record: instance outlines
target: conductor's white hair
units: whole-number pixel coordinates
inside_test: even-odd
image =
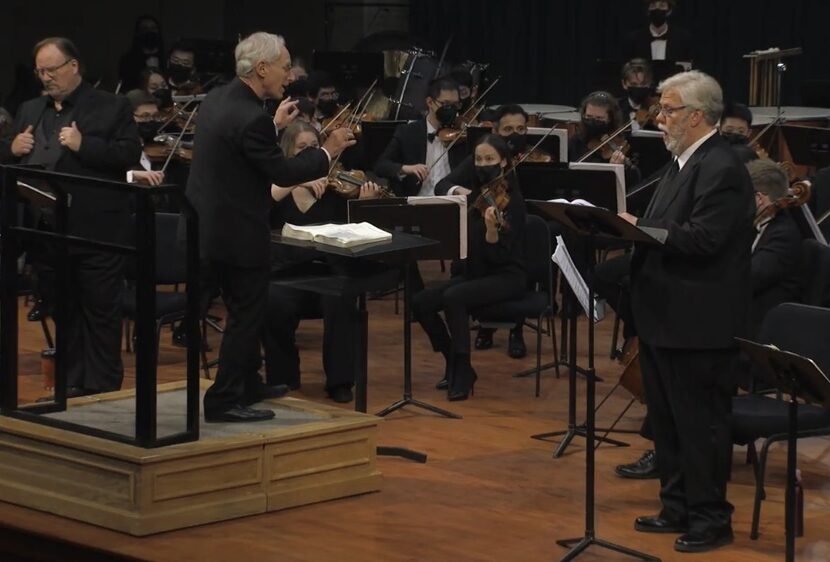
[[[712,126],[716,125],[720,119],[724,108],[722,88],[715,79],[704,73],[696,70],[692,70],[674,75],[660,83],[658,91],[663,92],[670,90],[677,92],[683,104],[693,109],[698,109],[703,112],[706,123]]]
[[[265,32],[255,32],[239,42],[235,49],[236,75],[240,77],[245,77],[249,76],[253,73],[258,62],[272,62],[278,59],[285,45],[283,37]]]

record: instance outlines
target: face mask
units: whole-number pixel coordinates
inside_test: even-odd
[[[337,111],[338,107],[337,100],[329,99],[327,100],[319,100],[317,103],[317,108],[323,117],[332,117]]]
[[[172,107],[172,97],[169,89],[165,88],[157,89],[152,95],[158,100],[158,107],[162,108]]]
[[[748,140],[745,136],[738,133],[731,132],[729,133],[721,133],[722,137],[727,140],[730,145],[738,145],[747,144]]]
[[[583,118],[581,123],[586,133],[588,138],[599,138],[608,131],[608,123],[598,119],[590,118]]]
[[[457,115],[458,111],[455,107],[441,105],[436,111],[436,117],[442,126],[451,126],[455,120]]]
[[[139,35],[139,41],[142,47],[147,50],[150,51],[156,50],[160,44],[160,37],[158,33],[154,32],[144,32]]]
[[[661,27],[666,22],[668,15],[668,10],[657,9],[655,10],[649,10],[648,14],[650,22],[656,27]]]
[[[527,136],[516,132],[514,132],[507,136],[503,137],[511,151],[511,153],[515,156],[524,152],[526,148],[527,144]]]
[[[168,72],[173,82],[177,83],[181,83],[187,81],[190,77],[192,72],[192,68],[176,64],[169,64],[168,68]]]
[[[142,140],[146,143],[152,141],[157,134],[160,128],[161,123],[157,121],[151,121],[149,122],[143,122],[137,123],[138,133]]]
[[[635,86],[631,86],[627,88],[628,97],[637,104],[642,104],[649,96],[651,91],[649,87]]]
[[[483,185],[497,178],[502,173],[502,169],[500,164],[492,164],[494,165],[475,166],[476,177],[482,186]]]

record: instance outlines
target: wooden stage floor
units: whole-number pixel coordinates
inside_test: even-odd
[[[413,365],[415,397],[463,415],[463,420],[445,419],[412,407],[393,414],[381,423],[378,444],[403,446],[428,453],[427,465],[386,457],[377,462],[383,475],[382,492],[146,537],[136,538],[8,504],[0,504],[0,526],[83,545],[132,559],[162,562],[207,561],[460,561],[557,561],[565,552],[554,541],[581,535],[583,527],[584,443],[579,437],[560,460],[550,457],[554,444],[529,439],[529,435],[564,428],[567,409],[567,377],[556,380],[551,370],[543,374],[542,397],[534,398],[532,378],[514,379],[510,375],[534,363],[535,339],[527,332],[528,358],[516,361],[506,357],[506,332],[497,332],[494,349],[474,352],[473,361],[479,375],[475,396],[463,403],[447,403],[445,394],[432,388],[444,369],[439,355],[432,353],[425,335],[416,325],[413,330]],[[749,540],[754,478],[743,448],[736,447],[729,498],[736,508],[734,518],[735,544],[714,553],[696,556],[674,553],[672,535],[646,535],[633,531],[634,517],[658,511],[657,482],[621,480],[613,475],[614,465],[636,460],[649,445],[637,436],[624,436],[631,448],[600,447],[597,453],[597,521],[599,537],[671,560],[691,559],[734,562],[783,560],[784,547],[783,518],[785,447],[772,447],[766,500],[762,505],[761,539]],[[799,561],[830,561],[830,439],[818,438],[799,442],[799,462],[805,489],[805,536],[798,540]],[[381,301],[370,301],[369,407],[374,412],[399,398],[402,390],[402,326],[391,296]],[[303,362],[303,388],[292,395],[325,402],[321,360],[322,322],[304,320],[297,335]],[[597,326],[597,369],[604,381],[597,390],[600,398],[616,381],[621,369],[608,356],[613,318],[609,317]],[[45,346],[37,324],[21,321],[21,373],[35,373],[39,368],[39,350]],[[160,357],[160,382],[182,379],[184,351],[170,346],[170,331],[163,330]],[[608,424],[629,400],[621,389],[600,412],[599,425]],[[39,375],[23,374],[20,381],[24,398],[41,396]],[[628,560],[623,556],[592,547],[580,560]],[[638,428],[645,410],[637,404],[621,422],[625,428]],[[125,355],[128,372],[124,386],[133,385],[131,356]],[[544,341],[543,361],[553,359],[549,339]],[[429,264],[426,279],[438,277],[437,268]],[[209,336],[214,350],[218,348],[219,336]]]

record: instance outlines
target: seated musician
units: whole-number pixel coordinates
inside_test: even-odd
[[[497,111],[494,121],[493,132],[504,140],[510,150],[512,158],[518,160],[523,157],[527,148],[527,122],[528,116],[521,106],[513,104],[507,104],[501,106]],[[446,177],[437,184],[435,190],[436,195],[470,194],[471,190],[468,186],[474,185],[476,181],[476,171],[474,155],[469,155]],[[526,356],[527,351],[523,336],[523,329],[524,319],[517,319],[517,324],[510,331],[508,347],[508,355],[512,358],[522,358]],[[475,340],[475,349],[492,349],[494,329],[486,328],[480,328]],[[537,148],[533,153],[547,154]]]
[[[763,149],[756,150],[748,145],[753,117],[751,110],[746,105],[739,103],[732,102],[725,104],[719,128],[722,136],[730,143],[741,159],[745,163],[755,160],[762,156],[767,159],[769,157]]]
[[[693,60],[691,36],[687,30],[680,28],[673,24],[670,30],[668,21],[676,6],[676,0],[643,0],[649,25],[631,32],[625,38],[623,49],[625,59],[642,58],[654,61],[680,61],[689,62]]]
[[[449,76],[459,84],[460,110],[461,113],[467,111],[470,107],[477,94],[477,88],[472,73],[467,69],[461,66],[452,69]]]
[[[334,80],[328,73],[320,71],[312,71],[307,78],[308,92],[308,98],[316,105],[315,119],[320,122],[324,120],[335,116],[340,108],[338,102],[339,98],[339,94]]]
[[[355,335],[357,331],[354,314],[355,304],[354,299],[321,295],[271,284],[269,288],[268,306],[263,334],[267,381],[269,385],[287,384],[292,389],[300,388],[300,359],[295,340],[295,333],[301,319],[322,317],[324,322],[323,357],[327,395],[336,402],[345,403],[353,400]],[[346,200],[335,192],[326,190],[326,177],[308,183],[288,188],[272,185],[272,197],[276,201],[272,226],[279,227],[284,222],[299,225],[317,223],[346,222]],[[281,275],[302,273],[315,260],[324,260],[319,253],[275,245],[272,252],[272,272]],[[284,130],[280,142],[283,152],[292,157],[310,147],[317,147],[321,144],[316,130],[307,122],[295,121]],[[359,197],[363,199],[378,197],[379,187],[371,181],[361,185]]]
[[[525,268],[522,259],[522,248],[526,215],[525,206],[513,174],[503,174],[512,161],[509,150],[503,139],[497,135],[487,134],[475,148],[475,165],[476,177],[468,197],[471,208],[468,224],[468,258],[453,265],[453,277],[435,287],[425,289],[413,298],[415,316],[426,332],[434,350],[441,353],[445,360],[444,378],[436,385],[440,389],[447,388],[449,401],[465,400],[472,390],[477,377],[470,360],[470,344],[469,323],[471,311],[483,306],[520,297],[524,294],[526,286]],[[483,213],[476,209],[482,186],[488,185],[500,187],[509,194],[509,200],[500,213],[494,207],[484,204],[481,208],[486,208]],[[444,320],[438,315],[439,311],[444,311]],[[504,216],[499,224],[499,214]]]
[[[132,105],[134,117],[142,143],[142,148],[146,144],[152,142],[158,131],[161,123],[157,99],[143,90],[135,89],[125,95]],[[151,162],[146,152],[142,150],[139,166],[127,172],[126,181],[130,183],[142,183],[155,186],[164,183],[164,171],[153,171]]]
[[[626,95],[618,101],[624,118],[635,122],[633,129],[641,128],[658,129],[652,119],[644,123],[640,123],[637,118],[641,110],[649,111],[648,103],[654,94],[654,83],[653,72],[647,60],[643,59],[632,59],[623,66],[622,71],[621,83]]]
[[[447,153],[447,148],[438,135],[438,130],[450,126],[454,123],[460,107],[459,86],[453,79],[444,77],[433,80],[429,85],[426,100],[428,111],[426,117],[398,127],[392,139],[376,163],[375,172],[379,177],[389,178],[398,196],[426,196],[435,194],[435,185],[448,174],[463,158],[467,150],[458,142]]]
[[[595,147],[602,143],[609,134],[620,128],[623,123],[622,113],[618,102],[609,92],[597,91],[588,95],[582,102],[579,109],[581,120],[576,135],[569,140],[568,152],[570,161],[578,161]],[[624,134],[607,145],[605,150],[598,150],[585,161],[590,162],[620,164],[625,165],[625,176],[627,188],[636,184],[641,179],[639,169],[619,148],[624,140]],[[603,152],[608,154],[603,157]]]
[[[197,93],[201,93],[201,87],[196,65],[196,53],[195,48],[189,43],[181,41],[173,45],[170,50],[167,63],[168,83],[172,95],[192,95]]]

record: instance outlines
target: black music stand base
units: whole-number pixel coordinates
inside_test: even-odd
[[[559,562],[566,562],[574,559],[591,546],[596,546],[642,560],[650,562],[660,562],[661,559],[642,552],[597,538],[591,532],[583,537],[571,539],[565,539],[556,541],[558,545],[571,549]]]
[[[566,430],[537,434],[531,436],[532,439],[543,441],[550,441],[550,438],[562,436],[562,438],[553,454],[553,458],[559,458],[562,456],[574,437],[578,437],[587,438],[587,427],[584,425],[570,427]],[[629,443],[612,439],[605,437],[596,436],[595,440],[600,443],[605,443],[617,447],[630,447]],[[638,433],[634,430],[615,430],[613,431],[627,433]],[[594,431],[602,432],[607,431],[603,428],[598,428]]]
[[[393,456],[402,458],[424,464],[427,462],[427,455],[424,453],[400,447],[378,446],[375,453],[379,456]]]
[[[451,412],[425,402],[409,397],[404,397],[375,414],[377,417],[383,417],[393,412],[408,406],[413,406],[421,408],[445,417],[453,419],[464,419],[459,415]]]

